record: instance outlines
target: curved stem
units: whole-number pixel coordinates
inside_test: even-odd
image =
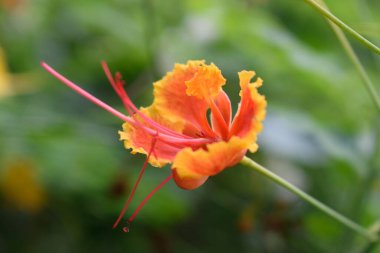
[[[313,0],[303,0],[320,13],[342,29],[350,34],[361,43],[371,50],[378,54],[380,54],[380,48],[379,48],[354,30],[339,19],[330,12],[321,6],[316,2]]]
[[[249,158],[245,156],[240,163],[246,166],[251,168],[278,184],[292,192],[298,196],[302,199],[315,207],[347,227],[360,234],[364,237],[371,241],[375,241],[379,240],[378,236],[370,232],[366,229],[324,204],[301,190],[284,179],[270,171],[261,165],[257,163]]]
[[[338,38],[338,39],[342,45],[346,53],[357,70],[362,80],[364,85],[370,95],[372,100],[375,105],[378,112],[380,115],[380,100],[379,95],[378,95],[374,85],[368,75],[358,57],[350,44],[350,43],[345,35],[341,29],[329,19],[327,19],[328,22],[331,27]],[[329,11],[327,6],[326,5],[323,0],[316,0],[328,11]]]
[[[379,245],[378,246],[379,241],[373,241],[368,243],[361,252],[362,253],[370,253],[374,251]],[[374,233],[378,234],[379,237],[380,235],[380,221],[379,221],[374,224],[374,225],[370,227],[370,230]]]

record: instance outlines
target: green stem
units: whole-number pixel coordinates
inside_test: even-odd
[[[328,22],[344,49],[349,58],[354,65],[358,72],[369,94],[377,109],[378,113],[380,113],[380,100],[375,88],[366,71],[342,30],[336,25],[334,23],[327,19]],[[376,178],[375,176],[377,171],[376,160],[375,158],[380,154],[380,138],[380,132],[377,131],[376,145],[377,147],[373,155],[366,174],[362,183],[352,201],[352,206],[350,216],[354,221],[358,220],[359,216],[362,212],[364,207],[365,200],[367,195],[370,190],[373,183]],[[349,243],[353,241],[353,234],[348,230],[342,235],[342,241],[347,243],[342,243],[340,251],[345,252],[351,247],[351,243]],[[328,7],[323,0],[316,0],[322,7],[329,11]],[[375,129],[380,129],[379,126],[380,121],[378,119],[378,124],[376,124]],[[371,245],[376,245],[376,241],[368,244]]]
[[[379,241],[373,241],[371,242],[370,242],[359,252],[364,253],[370,253],[377,249],[379,245],[378,246]],[[374,224],[374,225],[370,227],[370,229],[373,233],[378,235],[379,237],[380,235],[380,221],[379,221]]]
[[[380,99],[375,88],[374,84],[373,84],[364,68],[359,59],[355,53],[347,38],[339,27],[329,20],[327,20],[343,47],[346,53],[354,65],[358,72],[365,86],[365,87],[370,95],[372,100],[375,105],[378,112],[379,114],[380,112]],[[323,0],[318,0],[323,7],[328,11],[328,7],[326,5]]]
[[[323,212],[342,224],[365,237],[370,241],[375,241],[379,240],[378,236],[370,232],[356,223],[334,210],[319,201],[301,190],[284,179],[270,171],[261,165],[257,163],[249,158],[245,156],[240,163],[255,170],[269,179],[282,186],[295,194],[305,201],[312,205]]]
[[[354,30],[339,19],[330,12],[321,6],[316,2],[313,0],[303,0],[307,3],[321,14],[327,18],[342,29],[350,34],[360,42],[371,50],[378,54],[380,54],[380,48],[379,48]]]

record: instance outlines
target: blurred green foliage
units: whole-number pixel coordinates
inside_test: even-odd
[[[237,72],[243,69],[254,70],[265,80],[261,91],[268,99],[268,114],[260,140],[260,149],[252,157],[327,204],[367,227],[380,217],[380,163],[376,149],[379,144],[379,118],[359,77],[324,19],[301,1],[238,0],[205,1],[145,0],[124,1],[0,0],[0,47],[4,50],[7,67],[7,82],[0,83],[0,180],[1,185],[16,185],[21,197],[30,193],[37,182],[45,197],[36,209],[21,208],[22,198],[12,199],[5,189],[0,196],[0,252],[271,252],[355,252],[366,246],[366,241],[350,232],[330,218],[302,202],[289,193],[246,168],[236,166],[211,179],[200,189],[186,192],[169,183],[152,198],[135,221],[129,234],[110,229],[128,195],[145,158],[140,155],[132,156],[117,139],[122,122],[63,87],[39,66],[41,59],[46,61],[72,80],[114,107],[123,110],[122,105],[108,84],[99,63],[105,59],[113,70],[120,70],[127,82],[127,91],[139,107],[149,105],[152,99],[152,82],[159,79],[177,62],[183,63],[190,59],[204,59],[217,65],[228,81],[226,88],[236,110],[238,99]],[[326,2],[335,14],[378,45],[380,40],[380,2],[367,0],[331,1]],[[148,168],[128,213],[132,211],[149,192],[170,173],[169,168],[158,169]],[[380,81],[380,59],[357,42],[351,42],[378,89]],[[20,166],[32,171],[19,178],[8,176],[12,169]]]

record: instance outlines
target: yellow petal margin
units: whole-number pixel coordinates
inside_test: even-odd
[[[257,135],[261,132],[262,128],[262,121],[264,120],[266,113],[266,107],[267,103],[265,98],[263,95],[259,94],[257,89],[262,85],[263,81],[260,77],[256,81],[251,83],[251,79],[255,76],[255,71],[242,71],[238,73],[240,81],[241,93],[240,91],[241,101],[237,113],[233,121],[230,131],[230,136],[237,136],[241,138],[249,140],[250,144],[248,148],[251,152],[256,152],[258,148],[257,142]]]
[[[240,161],[244,155],[250,143],[246,140],[236,137],[232,137],[228,142],[222,141],[210,144],[207,145],[205,149],[192,150],[191,148],[186,148],[180,151],[175,158],[172,167],[175,181],[179,187],[189,190],[197,188],[205,182],[208,176],[212,176],[217,174],[226,168],[234,165]]]
[[[131,149],[131,154],[141,153],[147,155],[150,151],[153,139],[152,135],[149,134],[140,127],[138,126],[136,127],[126,122],[123,125],[123,130],[119,132],[120,140],[124,141],[124,145],[126,149]],[[149,162],[152,166],[158,167],[162,167],[168,163],[171,163],[178,151],[178,149],[176,149],[163,142],[158,140],[155,145],[154,150],[150,157]],[[151,106],[147,108],[141,108],[140,111],[153,120],[162,125],[168,128],[177,132],[182,132],[183,125],[179,122],[171,122],[166,120],[162,117],[160,115],[155,108]],[[143,125],[145,123],[139,123]]]
[[[221,90],[221,86],[225,85],[226,80],[222,75],[220,69],[213,64],[209,65],[201,65],[198,70],[194,77],[190,80],[186,82],[187,89],[186,90],[186,94],[189,96],[194,96],[200,99],[204,99],[206,100],[215,98]]]
[[[164,78],[154,83],[154,99],[153,104],[162,115],[171,121],[182,121],[185,125],[185,129],[191,129],[196,134],[202,131],[207,120],[206,115],[208,107],[208,100],[214,97],[221,91],[221,86],[226,82],[220,71],[214,64],[208,65],[203,61],[189,61],[185,64],[175,64],[173,71],[167,73]]]

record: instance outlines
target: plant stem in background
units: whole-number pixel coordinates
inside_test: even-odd
[[[251,168],[278,184],[292,192],[298,196],[302,199],[315,207],[331,217],[337,221],[361,235],[366,238],[371,242],[379,240],[378,236],[372,233],[366,229],[342,215],[306,193],[279,176],[275,174],[256,162],[245,156],[240,163],[246,166]]]
[[[375,128],[376,130],[376,140],[375,144],[376,146],[364,178],[361,183],[356,194],[353,198],[351,207],[350,216],[355,221],[357,221],[363,211],[366,198],[372,187],[373,183],[376,178],[376,173],[378,165],[375,157],[380,157],[380,121],[377,120]],[[380,99],[372,82],[347,38],[341,29],[331,21],[327,19],[329,24],[341,43],[346,53],[354,65],[358,72],[380,115]],[[351,243],[353,240],[353,233],[348,229],[342,236],[342,241],[340,251],[345,252],[351,248]],[[324,8],[329,11],[328,7],[324,1],[325,0],[315,0]],[[370,243],[370,245],[375,245],[376,243]]]
[[[375,105],[378,112],[380,115],[380,99],[374,86],[368,75],[356,54],[355,53],[347,38],[341,29],[331,21],[329,19],[327,20],[343,47],[346,53],[354,65],[358,72],[365,86],[365,87],[370,95],[372,100]],[[323,0],[318,0],[319,3],[327,10],[328,10],[328,8],[324,2]]]
[[[375,241],[368,243],[360,253],[370,253],[374,251],[379,245],[378,246],[379,241]],[[375,223],[370,229],[379,236],[380,236],[380,221],[379,221]]]
[[[375,140],[375,148],[373,153],[369,162],[368,169],[361,182],[356,193],[352,198],[350,216],[355,221],[359,220],[360,216],[364,211],[365,204],[368,197],[368,194],[371,190],[377,177],[377,168],[379,167],[380,147],[380,120],[377,120],[375,127],[376,131],[377,129]],[[347,252],[351,247],[353,240],[353,234],[347,230],[342,237],[342,241],[341,245],[340,252]],[[367,247],[369,249],[363,252],[370,252],[369,248],[373,250],[379,241],[370,242]],[[375,233],[379,233],[376,230]]]
[[[378,54],[380,54],[380,48],[379,48],[354,30],[339,19],[330,12],[321,6],[316,2],[313,0],[303,0],[311,6],[321,14],[327,18],[332,22],[342,29],[350,34],[356,39],[371,50]]]
[[[380,120],[377,120],[375,127],[376,130],[377,128],[375,144],[376,145],[369,164],[369,169],[367,172],[359,190],[353,200],[352,209],[352,216],[356,221],[360,215],[363,211],[365,202],[366,202],[367,196],[374,184],[374,182],[377,178],[378,169],[380,165]],[[378,245],[379,241],[369,242],[368,244],[363,252],[368,253],[375,249]],[[374,233],[380,236],[380,222],[378,222],[373,228]],[[352,234],[347,232],[342,239],[345,241],[352,241]],[[348,247],[344,249],[342,250],[348,249]]]

